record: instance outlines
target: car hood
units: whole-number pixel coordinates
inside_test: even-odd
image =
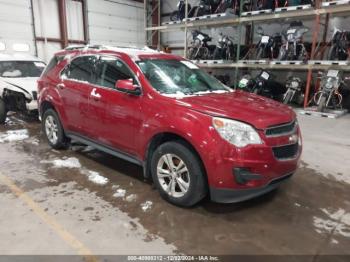
[[[245,122],[252,125],[258,129],[263,129],[272,126],[293,121],[296,117],[294,111],[289,107],[273,100],[249,93],[241,91],[235,91],[231,92],[218,94],[211,94],[185,97],[181,99],[177,99],[177,103],[183,106],[185,106],[197,111],[214,116],[228,118]]]
[[[2,81],[8,84],[27,92],[31,95],[33,91],[37,91],[37,80],[40,78],[36,77],[28,77],[24,78],[1,78]]]

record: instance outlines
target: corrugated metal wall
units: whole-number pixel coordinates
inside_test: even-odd
[[[30,49],[29,51],[31,54],[35,54],[35,46],[33,28],[33,22],[32,17],[31,4],[30,0],[0,0],[0,42],[4,43],[6,47],[6,52],[11,53],[13,52],[13,44],[19,43],[24,44],[22,43],[28,44]]]
[[[36,54],[47,62],[52,56],[52,54],[61,48],[61,44],[56,42],[44,41],[37,41],[36,46],[34,41],[35,37],[58,39],[61,37],[60,32],[58,7],[57,0],[33,0],[33,11],[31,5],[31,0],[0,0],[0,43],[4,43],[7,49],[6,52],[11,52],[11,48],[14,43],[27,43],[30,47],[30,53],[34,55]],[[88,41],[92,44],[101,44],[131,46],[143,46],[145,41],[144,26],[144,13],[143,4],[134,1],[126,0],[86,0],[88,36]],[[67,26],[68,38],[72,40],[84,40],[83,14],[81,2],[70,0],[66,0]],[[35,15],[33,20],[32,11]]]
[[[143,46],[145,41],[144,26],[144,8],[143,4],[132,1],[120,0],[88,0],[88,15],[89,39],[92,44],[101,44],[105,43],[113,45],[117,45],[128,46],[132,45]]]

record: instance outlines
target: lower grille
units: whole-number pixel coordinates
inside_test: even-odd
[[[277,147],[272,148],[275,158],[279,159],[280,160],[284,160],[296,157],[298,153],[299,146],[298,143],[295,143],[295,144],[283,146]]]

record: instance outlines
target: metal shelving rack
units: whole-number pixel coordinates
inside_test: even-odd
[[[322,44],[326,44],[326,38],[328,27],[328,23],[330,15],[339,16],[350,16],[350,1],[338,5],[335,0],[327,6],[322,6],[322,0],[316,0],[315,6],[308,9],[303,9],[291,11],[282,11],[277,13],[261,14],[237,17],[238,16],[228,16],[224,18],[204,19],[191,20],[186,17],[183,22],[168,24],[161,24],[160,3],[159,4],[158,20],[152,18],[146,17],[145,27],[146,35],[150,35],[159,34],[159,41],[161,32],[178,31],[180,30],[184,32],[184,57],[187,53],[187,33],[189,29],[200,28],[236,27],[239,32],[239,37],[237,47],[236,61],[228,63],[213,63],[197,61],[197,63],[200,67],[208,69],[235,69],[235,82],[237,83],[238,70],[243,68],[258,69],[285,70],[290,70],[307,71],[307,76],[304,107],[308,105],[308,100],[312,79],[312,73],[316,70],[322,70],[335,69],[345,71],[350,71],[350,64],[326,61],[315,61],[318,37],[320,32],[321,16],[325,16],[326,24],[323,36]],[[309,62],[305,64],[300,64],[293,62],[284,61],[284,63],[271,63],[268,61],[260,61],[250,62],[237,59],[239,57],[241,42],[241,31],[243,26],[252,25],[256,22],[266,22],[271,23],[287,19],[300,19],[313,20],[313,30],[311,54]],[[145,0],[145,13],[149,13],[149,8],[155,0]],[[149,23],[151,18],[153,23]],[[187,7],[188,0],[185,2]],[[320,55],[323,56],[323,51]],[[158,41],[158,48],[160,44]]]

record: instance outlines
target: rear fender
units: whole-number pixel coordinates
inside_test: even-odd
[[[40,93],[39,96],[39,100],[40,112],[41,116],[44,112],[41,109],[43,104],[46,102],[50,103],[54,108],[58,114],[60,118],[62,124],[65,129],[66,127],[66,120],[67,118],[62,99],[58,91],[55,87],[45,87],[43,88],[42,88]]]

